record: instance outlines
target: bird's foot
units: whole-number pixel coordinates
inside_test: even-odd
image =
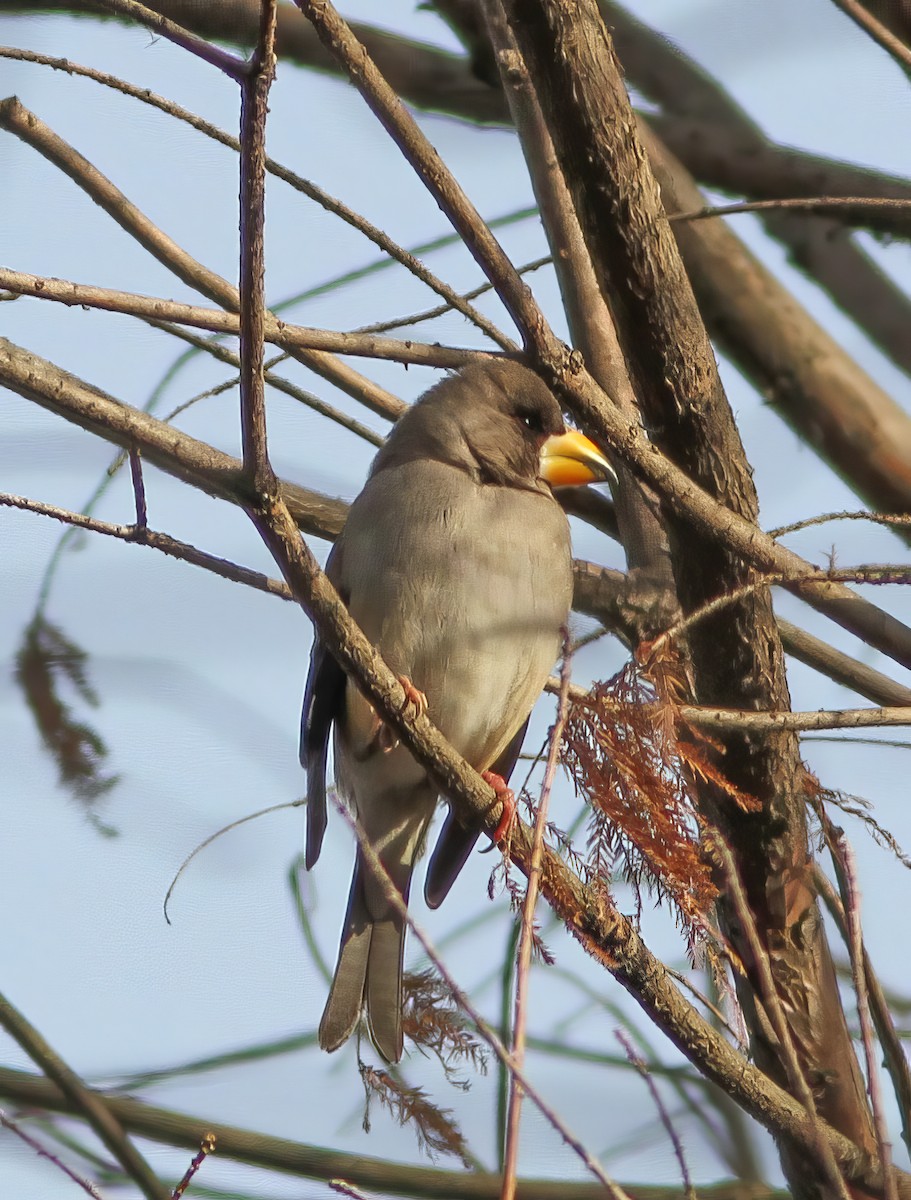
[[[428,705],[427,697],[422,691],[415,687],[408,677],[403,675],[396,676],[403,689],[405,696],[401,709],[403,715],[409,708],[413,708],[412,720],[426,713]]]
[[[494,832],[490,835],[495,846],[504,840],[515,818],[516,812],[516,805],[515,794],[508,786],[503,777],[491,771],[483,771],[481,776],[493,789],[502,806],[502,814],[499,822]]]
[[[398,680],[402,687],[405,694],[400,711],[414,719],[426,713],[428,705],[426,695],[412,684],[409,678],[403,675],[397,675]],[[378,725],[375,742],[383,753],[389,753],[399,745],[399,738],[394,729],[382,722],[377,717]]]

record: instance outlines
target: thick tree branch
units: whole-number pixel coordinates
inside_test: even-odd
[[[205,1131],[216,1133],[219,1157],[302,1178],[324,1180],[341,1177],[356,1185],[389,1194],[421,1198],[431,1196],[447,1200],[499,1200],[501,1180],[500,1174],[402,1165],[362,1154],[346,1154],[220,1123],[203,1116],[190,1115],[150,1105],[132,1097],[106,1094],[103,1101],[128,1132],[160,1143],[195,1151]],[[0,1066],[0,1094],[23,1107],[48,1110],[78,1117],[79,1113],[55,1084],[40,1076]],[[604,1200],[602,1184],[561,1178],[558,1183],[551,1179],[520,1179],[517,1194],[518,1200],[553,1200],[556,1185],[562,1200]],[[699,1188],[701,1200],[788,1200],[784,1193],[761,1183],[749,1184],[739,1181]],[[637,1185],[631,1189],[635,1200],[678,1200],[679,1188]]]
[[[755,523],[758,503],[736,425],[721,388],[712,351],[652,177],[609,37],[594,0],[511,0],[509,19],[536,85],[602,290],[611,307],[631,377],[656,443],[693,480],[725,504],[728,536],[737,519]],[[762,813],[732,813],[729,800],[707,783],[701,790],[701,805],[733,850],[791,1022],[791,1034],[801,1053],[801,1067],[819,1090],[819,1110],[869,1150],[875,1143],[862,1080],[840,1004],[831,959],[812,890],[784,892],[806,869],[808,848],[798,739],[785,732],[756,744],[748,737],[726,735],[723,768],[726,778],[762,802]],[[746,708],[785,709],[790,706],[781,649],[768,596],[752,595],[694,626],[689,635],[696,696],[701,703]],[[751,581],[731,536],[726,546],[694,529],[690,514],[666,508],[678,595],[687,614]],[[779,1081],[788,1079],[777,1040],[768,1037],[754,1002],[758,982],[748,970],[749,980],[738,981],[757,1059]],[[785,1169],[797,1189],[811,1191],[813,1170],[789,1149],[784,1156]],[[722,914],[742,960],[751,962],[737,918],[721,897]]]

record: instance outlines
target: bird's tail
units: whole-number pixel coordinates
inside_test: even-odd
[[[387,1062],[399,1062],[403,1049],[402,1016],[402,975],[406,926],[404,919],[389,902],[382,887],[359,850],[352,879],[346,916],[342,932],[337,966],[319,1029],[319,1043],[324,1050],[333,1051],[352,1035],[365,1005],[373,1044]],[[409,896],[414,860],[413,852],[405,860],[394,854],[392,863],[383,855],[384,865],[406,903]]]

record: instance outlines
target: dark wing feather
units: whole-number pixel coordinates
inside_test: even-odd
[[[307,870],[311,869],[318,859],[327,823],[326,775],[329,740],[333,723],[343,715],[345,697],[346,675],[315,631],[306,684],[301,721],[300,760],[307,773],[307,828],[305,861]],[[337,588],[341,562],[340,538],[328,559],[326,572]],[[348,596],[342,595],[343,602],[348,603]]]
[[[478,830],[465,828],[456,817],[454,810],[450,808],[429,862],[425,880],[425,900],[429,907],[435,909],[442,903],[468,858],[480,834]],[[517,761],[525,736],[530,718],[527,718],[490,770],[508,781]]]
[[[301,720],[300,760],[307,773],[307,829],[305,861],[307,869],[311,869],[318,859],[327,822],[326,775],[329,738],[334,720],[342,714],[347,676],[317,636],[312,649]]]

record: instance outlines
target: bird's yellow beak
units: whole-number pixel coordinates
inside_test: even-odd
[[[549,437],[542,445],[540,475],[553,487],[583,485],[597,482],[616,481],[616,474],[610,464],[594,443],[578,431],[572,430],[563,434]]]

